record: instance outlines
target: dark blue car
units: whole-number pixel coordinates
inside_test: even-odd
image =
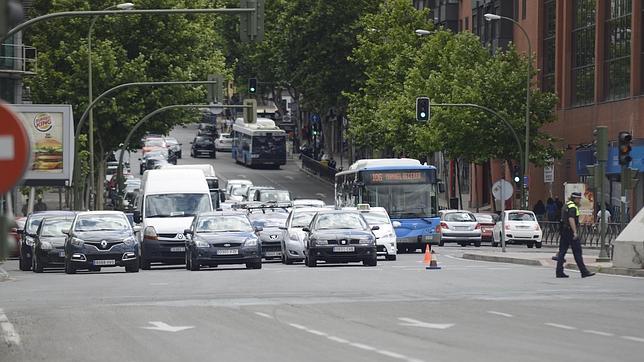
[[[73,217],[76,213],[72,211],[62,211],[59,210],[55,211],[45,211],[30,213],[25,222],[24,230],[20,231],[20,247],[19,268],[23,271],[28,271],[32,269],[32,264],[34,239],[41,221],[46,217],[63,216],[69,216]]]

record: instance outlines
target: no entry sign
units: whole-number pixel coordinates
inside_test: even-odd
[[[20,119],[11,109],[6,103],[0,103],[0,171],[2,175],[0,178],[0,193],[6,193],[19,182],[23,176],[28,164],[30,152],[30,144],[29,139]]]

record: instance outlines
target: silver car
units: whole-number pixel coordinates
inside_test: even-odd
[[[165,137],[164,139],[169,150],[171,150],[180,160],[182,157],[182,147],[181,149],[182,144],[178,142],[176,138],[172,137]]]
[[[472,243],[477,247],[480,247],[481,243],[481,228],[474,215],[474,214],[466,210],[444,210],[440,212],[440,238],[439,245],[442,246],[446,242],[457,242],[462,246],[466,246]]]
[[[307,234],[301,229],[309,226],[310,222],[318,211],[323,210],[322,208],[311,208],[301,207],[292,209],[286,221],[286,225],[282,228],[285,230],[282,246],[282,262],[286,264],[291,264],[297,261],[302,261],[305,259],[304,250],[305,249],[304,240]]]
[[[219,135],[219,136],[215,141],[215,146],[217,151],[231,151],[232,149],[232,136],[228,133],[223,133]]]

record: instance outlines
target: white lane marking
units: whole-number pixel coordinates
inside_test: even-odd
[[[545,325],[557,328],[569,330],[576,330],[577,328],[575,327],[561,324],[551,323],[544,323]]]
[[[167,332],[176,332],[194,328],[194,326],[171,326],[163,322],[159,321],[151,321],[148,323],[152,325],[152,327],[139,327],[143,329],[162,331]]]
[[[247,176],[242,174],[238,174],[237,177],[245,179],[249,178]]]
[[[493,311],[487,311],[487,313],[501,316],[511,318],[514,316],[511,314],[501,312]]]
[[[7,344],[20,345],[20,335],[16,332],[12,323],[10,323],[7,317],[4,313],[3,309],[0,309],[0,327],[2,334],[3,338]]]
[[[266,318],[271,319],[275,319],[270,315],[265,313],[259,312],[255,312],[256,315]]]
[[[169,284],[167,283],[150,283],[151,286],[166,286]]]
[[[320,196],[322,198],[326,198],[326,194],[322,193],[317,193],[314,195]]]
[[[289,323],[289,325],[295,328],[302,330],[307,330],[307,327],[297,324],[291,323]]]
[[[283,176],[287,179],[289,180],[293,180],[295,179],[291,176],[285,175],[287,176]]]
[[[397,319],[401,321],[406,323],[399,323],[399,325],[404,326],[419,327],[423,328],[436,329],[447,329],[452,327],[456,324],[448,323],[444,324],[430,323],[424,322],[409,318],[402,317]]]
[[[306,329],[307,332],[315,335],[322,336],[328,336],[328,334],[324,332],[319,331],[311,329]]]
[[[349,343],[351,346],[365,350],[372,351],[376,350],[376,348],[360,343]]]
[[[406,356],[393,352],[385,350],[378,350],[375,352],[389,357],[406,360],[408,359]]]
[[[610,337],[615,335],[612,333],[605,332],[593,330],[583,330],[584,333],[587,333],[596,335]]]
[[[349,344],[349,341],[345,339],[333,336],[328,336],[327,338],[332,341],[343,344]]]
[[[635,337],[631,336],[621,336],[622,339],[624,339],[632,341],[640,342],[644,343],[644,338]]]

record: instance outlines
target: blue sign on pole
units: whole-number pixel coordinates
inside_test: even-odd
[[[315,113],[311,113],[310,116],[310,121],[313,123],[319,123],[320,121],[321,120],[319,115]]]

